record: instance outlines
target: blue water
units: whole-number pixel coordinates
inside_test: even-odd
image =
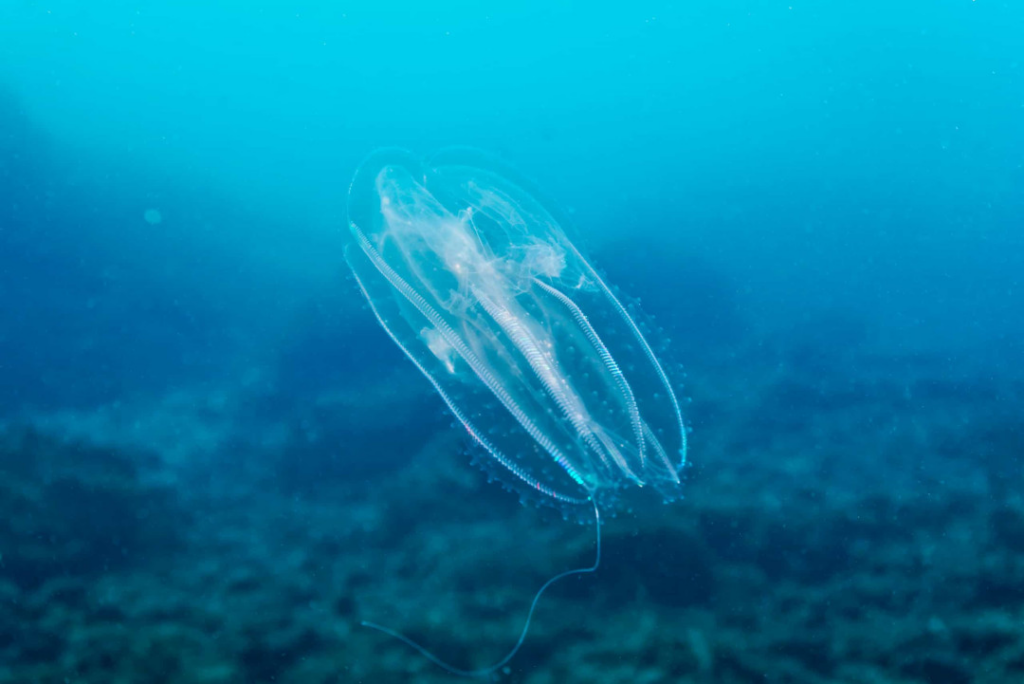
[[[622,511],[607,527],[607,567],[557,592],[506,677],[516,681],[1018,681],[1024,674],[1024,506],[1020,503],[1024,388],[1024,4],[985,0],[831,3],[724,0],[706,3],[146,1],[5,0],[0,9],[0,521],[0,681],[397,681],[445,679],[413,653],[357,628],[360,619],[388,619],[465,666],[486,666],[514,639],[529,597],[546,576],[589,562],[590,532],[525,506],[480,475],[440,402],[380,329],[345,271],[346,188],[360,160],[381,146],[402,146],[425,156],[449,145],[471,145],[502,157],[563,207],[591,260],[639,307],[686,389],[693,448],[685,499],[654,511]]]

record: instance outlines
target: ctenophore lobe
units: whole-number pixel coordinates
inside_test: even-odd
[[[667,499],[677,498],[686,452],[686,435],[678,401],[660,363],[634,320],[567,236],[556,209],[500,163],[469,150],[450,150],[423,162],[403,150],[381,150],[367,158],[355,175],[349,192],[349,240],[345,256],[381,325],[434,386],[455,416],[485,451],[492,470],[509,487],[539,493],[542,500],[572,504],[611,502],[623,488],[651,486]]]

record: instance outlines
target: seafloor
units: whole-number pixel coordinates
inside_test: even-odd
[[[255,373],[231,387],[193,388],[167,397],[141,397],[93,410],[27,414],[7,420],[0,449],[0,682],[55,684],[438,682],[454,679],[400,643],[358,625],[365,618],[400,628],[460,666],[484,666],[502,655],[517,635],[531,596],[547,576],[592,561],[594,528],[566,522],[558,512],[522,506],[468,463],[461,436],[414,370],[403,365],[387,375],[297,399]],[[684,500],[621,512],[604,526],[604,560],[598,574],[568,579],[544,596],[524,648],[500,678],[533,684],[682,682],[1007,683],[1024,681],[1024,429],[1024,383],[942,355],[888,353],[822,342],[806,346],[784,337],[726,350],[690,368],[692,461]]]

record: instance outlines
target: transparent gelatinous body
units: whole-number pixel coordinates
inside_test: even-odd
[[[605,502],[624,486],[652,486],[666,498],[677,497],[686,451],[685,429],[676,396],[659,360],[624,306],[568,238],[556,210],[527,189],[528,184],[493,160],[467,150],[445,151],[424,162],[401,150],[382,150],[366,160],[354,178],[349,195],[350,240],[345,256],[380,323],[431,383],[460,422],[489,455],[505,482],[565,503]]]

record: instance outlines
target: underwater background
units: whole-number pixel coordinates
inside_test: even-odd
[[[368,619],[398,628],[460,667],[488,666],[514,643],[533,594],[548,576],[593,561],[593,529],[523,504],[470,463],[467,441],[429,385],[379,328],[343,263],[347,185],[361,159],[380,146],[404,146],[423,156],[449,145],[471,145],[501,156],[567,210],[592,262],[651,318],[649,337],[685,368],[686,420],[692,431],[683,500],[607,511],[600,571],[556,584],[542,599],[522,651],[496,678],[521,683],[987,683],[1024,681],[1024,3],[1009,0],[604,2],[104,0],[0,0],[0,683],[453,682],[454,678],[399,642],[358,625]]]

